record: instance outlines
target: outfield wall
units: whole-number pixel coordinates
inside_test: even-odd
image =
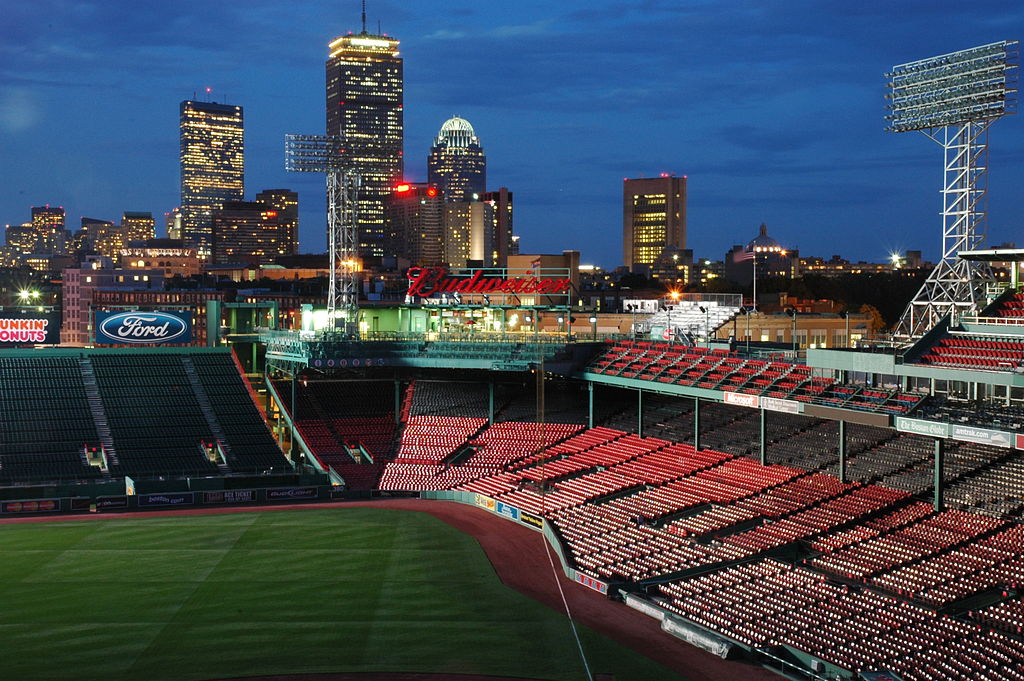
[[[552,525],[544,519],[484,495],[467,491],[451,490],[447,491],[425,491],[420,493],[421,498],[456,502],[471,505],[543,533],[546,540],[558,556],[564,574],[575,582],[611,598],[622,599],[629,606],[659,621],[663,631],[725,659],[736,652],[747,648],[685,619],[660,607],[657,603],[639,595],[620,591],[615,584],[598,579],[572,568],[567,560],[564,548]]]
[[[569,579],[609,597],[613,594],[610,584],[574,569],[567,560],[564,548],[552,525],[540,517],[481,494],[457,490],[447,491],[425,491],[420,493],[421,498],[452,501],[477,507],[542,533],[549,545],[556,553],[564,573]]]
[[[331,500],[331,487],[322,485],[302,485],[245,489],[220,489],[212,490],[152,492],[143,494],[129,492],[122,483],[119,490],[107,490],[92,496],[38,496],[0,501],[0,517],[57,513],[66,514],[100,512],[161,510],[177,507],[215,507],[235,504],[270,505],[299,502],[308,503]]]

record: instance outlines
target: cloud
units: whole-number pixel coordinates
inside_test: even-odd
[[[8,87],[0,95],[0,129],[10,133],[22,132],[33,127],[39,122],[40,116],[39,107],[32,94],[28,89],[19,87],[15,88]]]

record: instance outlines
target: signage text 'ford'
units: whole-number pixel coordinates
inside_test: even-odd
[[[172,342],[187,342],[190,330],[188,322],[177,315],[160,312],[125,312],[111,315],[99,323],[99,331],[112,342],[125,343],[154,344]]]

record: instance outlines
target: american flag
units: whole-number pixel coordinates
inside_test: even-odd
[[[754,259],[754,251],[745,249],[734,254],[734,262],[740,262],[752,260]]]

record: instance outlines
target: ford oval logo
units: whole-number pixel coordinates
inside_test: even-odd
[[[181,339],[189,334],[190,326],[186,320],[171,314],[159,312],[125,312],[111,315],[102,321],[98,330],[113,342],[129,344],[155,344],[171,342],[177,339]]]

